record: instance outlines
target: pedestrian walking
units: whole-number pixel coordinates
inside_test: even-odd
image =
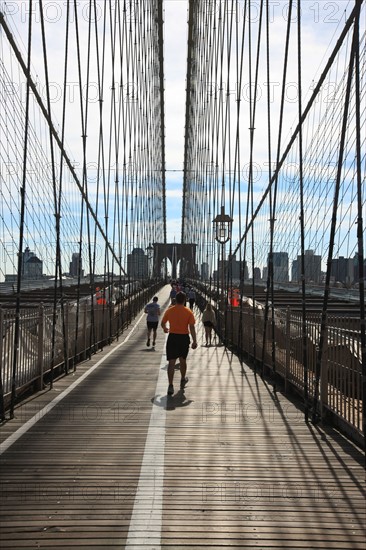
[[[186,297],[182,291],[176,294],[176,305],[169,307],[165,312],[162,319],[161,326],[165,333],[169,333],[167,341],[166,349],[168,364],[168,395],[173,395],[174,391],[173,381],[176,361],[179,357],[181,378],[180,386],[182,390],[189,380],[186,375],[187,367],[187,358],[189,350],[190,340],[190,334],[192,337],[192,349],[197,349],[197,341],[195,327],[195,319],[191,310],[184,305]],[[169,322],[169,328],[166,326]]]
[[[151,302],[145,306],[144,311],[147,315],[146,322],[147,320],[147,341],[146,345],[149,347],[150,346],[151,332],[153,332],[153,338],[152,347],[154,347],[156,342],[157,329],[159,320],[159,317],[161,312],[160,307],[158,303],[158,298],[156,295]]]
[[[176,286],[172,284],[172,287],[170,292],[170,296],[171,304],[176,297],[177,291],[177,290]]]
[[[196,297],[196,296],[195,292],[192,287],[191,289],[190,287],[188,294],[189,306],[192,311],[195,303]]]
[[[204,326],[205,330],[206,346],[211,345],[212,341],[212,330],[216,325],[216,316],[211,304],[207,303],[205,310],[203,311],[202,318],[202,322]]]

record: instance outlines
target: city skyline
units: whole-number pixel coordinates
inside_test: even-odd
[[[301,255],[291,261],[286,251],[273,252],[273,283],[300,282],[299,268]],[[358,283],[358,259],[356,254],[352,259],[341,256],[332,260],[331,273],[331,284],[342,283],[350,285]],[[145,279],[152,276],[152,267],[154,259],[149,252],[145,253],[141,248],[133,248],[128,255],[126,275],[134,279]],[[54,276],[54,274],[43,273],[43,260],[39,258],[27,247],[23,254],[22,266],[22,280],[34,281]],[[311,250],[305,250],[305,281],[321,285],[324,281],[325,272],[321,268],[321,257],[317,255]],[[225,276],[228,280],[232,279],[236,281],[245,280],[252,280],[252,275],[249,271],[247,261],[245,265],[243,278],[243,268],[244,262],[237,260],[235,256],[226,255],[224,262]],[[81,268],[81,278],[88,277],[83,268],[83,261],[78,252],[73,252],[69,266],[69,271],[62,274],[66,277],[78,278],[78,272]],[[196,267],[202,279],[207,280],[211,278],[215,280],[221,278],[222,260],[219,260],[217,268],[210,273],[208,264],[204,263]],[[254,266],[254,279],[260,281],[266,281],[268,276],[268,266]],[[5,282],[14,282],[17,274],[5,274]],[[99,273],[98,275],[119,278],[118,274],[107,274]],[[171,272],[171,262],[167,258],[168,272]],[[178,275],[180,265],[178,261]],[[366,270],[366,259],[364,263]],[[163,262],[161,266],[163,273]]]

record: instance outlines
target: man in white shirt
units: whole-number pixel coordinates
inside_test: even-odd
[[[156,295],[151,302],[145,306],[144,311],[147,315],[147,342],[146,344],[149,348],[150,344],[151,331],[153,333],[153,338],[152,347],[155,346],[157,330],[159,318],[161,312],[160,307],[158,303],[158,298]]]

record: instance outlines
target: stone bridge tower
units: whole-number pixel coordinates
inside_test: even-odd
[[[197,244],[183,244],[175,243],[167,244],[153,243],[154,250],[153,263],[153,276],[157,278],[161,276],[161,269],[162,263],[166,258],[170,260],[172,265],[172,271],[171,275],[173,280],[177,278],[177,266],[179,261],[181,262],[180,267],[180,273],[181,277],[193,278],[197,275],[196,262],[196,252]]]

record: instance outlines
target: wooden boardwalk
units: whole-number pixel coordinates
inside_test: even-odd
[[[304,424],[302,411],[279,391],[275,396],[271,388],[223,347],[204,347],[202,326],[199,322],[199,348],[189,353],[188,364],[189,383],[184,391],[179,390],[179,371],[176,375],[174,397],[166,397],[167,381],[164,347],[165,336],[160,329],[156,349],[146,348],[145,319],[142,315],[118,341],[78,367],[76,373],[58,381],[54,387],[16,409],[16,417],[2,426],[0,546],[2,550],[27,548],[173,550],[302,548],[307,549],[365,549],[365,495],[363,453],[335,430]],[[159,293],[159,303],[167,305],[168,286]]]

